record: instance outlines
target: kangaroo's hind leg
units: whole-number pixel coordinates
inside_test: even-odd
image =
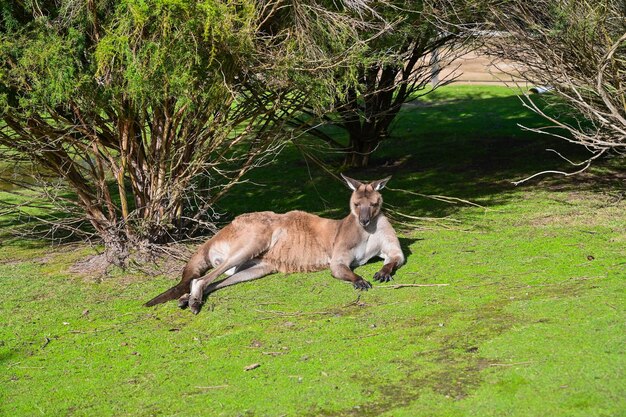
[[[207,287],[204,291],[204,296],[205,296],[219,289],[232,285],[251,280],[257,279],[276,272],[276,268],[263,260],[258,259],[254,259],[246,263],[236,269],[234,274],[218,282],[214,282]],[[188,293],[179,298],[179,307],[184,308],[188,306],[190,294]]]
[[[264,239],[259,236],[257,240],[251,242],[247,239],[242,239],[236,242],[229,242],[226,249],[223,249],[220,254],[220,259],[215,259],[210,252],[209,255],[211,261],[215,268],[205,275],[192,281],[190,294],[188,302],[191,311],[195,314],[199,313],[202,304],[204,291],[214,280],[224,273],[232,268],[238,268],[255,258],[269,248],[270,239]]]
[[[217,290],[225,287],[243,282],[254,280],[276,272],[277,271],[275,267],[262,259],[254,259],[246,264],[245,268],[239,269],[231,276],[221,281],[210,284],[205,290],[205,294],[209,294]]]

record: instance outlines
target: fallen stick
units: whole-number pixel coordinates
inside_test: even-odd
[[[255,363],[244,367],[244,371],[246,371],[246,372],[260,367],[261,366],[259,363]]]
[[[407,287],[435,287],[448,286],[451,284],[444,283],[440,283],[438,284],[398,284],[392,285],[378,286],[374,287],[376,288],[397,289]]]

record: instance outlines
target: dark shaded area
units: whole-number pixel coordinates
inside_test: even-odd
[[[4,244],[16,244],[26,248],[40,248],[53,243],[69,243],[85,241],[85,233],[93,233],[93,229],[89,223],[70,212],[70,207],[66,212],[60,208],[62,200],[73,200],[76,196],[68,192],[60,193],[55,197],[58,203],[54,205],[45,201],[45,193],[38,195],[34,192],[28,191],[22,193],[18,186],[3,182],[0,176],[0,185],[4,185],[4,191],[17,194],[4,201],[0,201],[0,248]],[[21,206],[25,200],[33,201],[29,205]],[[75,233],[75,230],[81,230],[80,234]],[[24,175],[17,170],[17,175]],[[17,200],[20,205],[15,206]]]
[[[518,125],[536,127],[545,126],[544,120],[524,108],[516,96],[483,98],[480,93],[473,93],[458,99],[429,103],[414,102],[405,106],[392,129],[392,136],[384,142],[372,157],[370,167],[362,170],[350,170],[347,174],[358,179],[377,179],[389,175],[394,176],[383,193],[387,206],[413,216],[441,217],[453,214],[461,205],[454,205],[394,190],[404,190],[427,195],[441,195],[476,201],[485,207],[502,203],[511,197],[510,193],[515,187],[512,182],[545,170],[560,170],[570,172],[577,170],[549,149],[554,149],[574,162],[585,160],[589,155],[584,148],[553,137],[522,130]],[[339,218],[347,215],[350,191],[340,181],[335,179],[311,162],[302,162],[302,156],[295,150],[289,148],[275,164],[256,171],[253,175],[258,185],[246,184],[235,189],[221,204],[221,211],[234,215],[255,210],[269,210],[280,212],[297,209],[311,211],[328,217]],[[606,159],[598,162],[589,173],[573,177],[549,175],[539,177],[517,187],[541,186],[551,190],[584,189],[598,191],[609,190],[623,185],[626,174],[620,159]],[[324,159],[331,165],[341,165],[341,155],[326,155]]]
[[[393,175],[383,194],[387,208],[409,215],[424,217],[444,217],[455,213],[463,204],[454,205],[405,192],[453,197],[474,201],[488,207],[505,202],[515,187],[511,182],[544,170],[576,171],[572,166],[548,149],[554,149],[573,161],[580,161],[589,157],[585,149],[559,139],[522,130],[518,125],[537,127],[546,125],[544,120],[524,108],[517,97],[484,97],[480,90],[473,90],[465,95],[455,92],[455,99],[410,103],[404,106],[392,128],[392,134],[372,156],[369,169],[347,171],[347,175],[367,181]],[[303,159],[303,155],[294,147],[288,147],[272,164],[254,171],[248,177],[251,182],[234,187],[216,208],[218,224],[223,224],[242,213],[267,210],[278,212],[303,210],[338,219],[348,214],[349,189],[314,163]],[[602,192],[624,189],[626,178],[623,159],[614,158],[599,161],[589,172],[573,177],[552,175],[536,178],[518,187],[540,186],[552,191],[587,190]],[[11,236],[7,231],[25,226],[29,218],[6,216],[0,220],[1,239],[6,242]],[[323,160],[331,166],[340,166],[344,156],[337,154],[321,154]],[[54,212],[41,216],[49,220],[66,217],[65,213]],[[27,227],[46,231],[47,225],[36,226],[30,222]],[[303,145],[318,145],[313,138]],[[41,246],[41,242],[33,241],[32,245]]]

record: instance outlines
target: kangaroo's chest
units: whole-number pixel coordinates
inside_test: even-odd
[[[379,236],[375,233],[373,234],[368,234],[354,247],[353,251],[353,255],[354,259],[351,266],[359,266],[364,264],[374,257],[380,255],[381,245],[381,241]]]

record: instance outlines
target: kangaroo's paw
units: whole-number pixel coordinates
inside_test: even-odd
[[[372,285],[367,281],[362,278],[360,278],[353,282],[354,289],[363,290],[367,291],[370,288],[372,288]]]
[[[178,300],[178,307],[182,309],[184,309],[188,307],[189,303],[190,294],[189,293],[182,295]]]
[[[193,314],[197,314],[201,311],[202,301],[201,297],[194,297],[193,295],[189,297],[188,304],[190,310]]]
[[[193,314],[198,314],[201,308],[203,299],[203,290],[201,281],[197,279],[194,279],[191,284],[191,290],[188,299],[188,305],[190,309]]]
[[[189,306],[189,308],[193,314],[198,314],[202,305],[202,294],[204,291],[201,281],[194,279],[191,283],[191,290],[189,293],[189,298],[187,299],[187,303]]]
[[[388,282],[393,279],[392,275],[388,272],[383,269],[380,270],[380,271],[374,274],[373,279],[374,281],[383,282]]]

